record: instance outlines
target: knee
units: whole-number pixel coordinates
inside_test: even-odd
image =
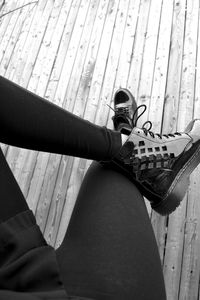
[[[95,161],[93,161],[86,173],[84,180],[83,185],[89,187],[90,191],[95,191],[95,195],[97,193],[102,197],[110,198],[108,197],[115,198],[115,203],[118,199],[126,203],[130,201],[133,202],[138,203],[143,206],[144,204],[144,199],[141,193],[134,183],[127,177],[123,174],[111,168],[106,167]]]

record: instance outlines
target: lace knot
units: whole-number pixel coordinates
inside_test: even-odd
[[[139,119],[145,112],[147,108],[148,107],[144,104],[142,104],[135,109],[132,119],[130,116],[130,108],[128,107],[118,107],[114,110],[111,106],[107,104],[115,113],[115,118],[122,117],[124,117],[128,119],[129,120],[132,127],[132,128],[137,127],[137,123]],[[148,136],[148,134],[153,138],[157,137],[160,139],[162,139],[164,137],[169,139],[170,138],[174,138],[177,136],[181,136],[182,134],[178,132],[172,133],[174,134],[164,134],[162,135],[158,133],[153,133],[151,130],[152,126],[152,122],[148,120],[149,121],[144,122],[144,123],[141,128],[146,136]],[[142,107],[143,109],[143,111],[138,115],[137,116],[138,112]],[[148,124],[148,129],[147,127]]]

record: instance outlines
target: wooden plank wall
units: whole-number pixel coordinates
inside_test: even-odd
[[[39,95],[76,114],[97,124],[112,127],[111,119],[113,112],[106,104],[113,105],[113,93],[120,87],[128,87],[136,98],[138,104],[146,104],[148,108],[140,120],[139,125],[149,119],[153,122],[153,131],[166,133],[183,130],[189,121],[194,118],[200,118],[200,61],[199,0],[41,0],[7,0],[0,3],[0,74]],[[2,144],[3,151],[30,207],[34,211],[38,223],[48,243],[56,247],[62,242],[83,176],[91,162],[82,159],[21,149]],[[200,168],[198,167],[191,176],[189,189],[179,208],[168,217],[161,217],[151,210],[147,201],[147,206],[154,230],[163,267],[168,300],[199,299],[200,241]]]

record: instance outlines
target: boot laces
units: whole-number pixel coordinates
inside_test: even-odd
[[[177,132],[168,134],[164,134],[162,135],[158,133],[153,133],[151,130],[152,126],[152,122],[148,120],[142,126],[142,128],[141,128],[146,136],[149,135],[153,138],[158,137],[161,139],[164,137],[169,138],[175,138],[177,136],[181,136],[181,133]],[[133,115],[133,118],[131,119],[132,127],[137,127],[137,123],[139,119],[145,112],[147,108],[148,107],[144,104],[143,104],[139,106],[138,106]],[[143,111],[137,116],[139,109],[140,109],[143,108]],[[149,128],[146,127],[148,124]]]
[[[114,111],[115,115],[115,118],[121,117],[125,118],[124,117],[128,119],[129,120],[131,125],[132,125],[132,118],[130,116],[130,108],[128,107],[118,107],[115,109],[114,109],[109,105],[107,103],[107,105],[110,109]]]
[[[132,128],[137,127],[137,123],[140,117],[144,114],[147,109],[147,106],[144,104],[139,105],[134,112],[132,119],[129,115],[130,115],[130,108],[128,107],[119,107],[115,109],[114,109],[109,105],[107,104],[108,107],[114,111],[116,117],[122,116],[123,117],[125,116],[130,122]],[[152,122],[148,120],[149,121],[144,122],[144,123],[141,128],[146,136],[150,135],[153,139],[156,136],[161,139],[164,137],[167,138],[174,138],[177,136],[181,136],[182,134],[178,132],[168,134],[164,134],[162,135],[158,133],[153,133],[151,130],[152,126]],[[143,111],[137,116],[138,111],[139,111],[142,107],[143,109]],[[149,126],[147,129],[147,125]]]

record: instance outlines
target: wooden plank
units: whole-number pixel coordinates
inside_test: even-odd
[[[90,1],[88,0],[82,0],[76,20],[70,42],[62,69],[55,96],[56,102],[58,105],[62,105],[65,95],[67,88],[68,83],[70,79],[71,73],[72,72],[77,53],[84,26]]]
[[[34,32],[32,32],[31,44],[29,49],[27,49],[27,54],[28,54],[26,58],[25,64],[21,78],[20,83],[22,86],[27,87],[34,67],[36,62],[37,56],[38,56],[42,41],[44,37],[52,11],[54,6],[54,2],[48,0],[45,4],[44,9],[42,12],[41,19],[39,19],[36,25]]]
[[[44,28],[45,26],[41,24],[42,19],[44,23],[43,15],[47,1],[45,0],[41,0],[36,7],[36,9],[34,13],[34,17],[25,42],[24,46],[21,51],[19,60],[19,64],[15,73],[12,79],[13,81],[18,83],[22,85],[23,87],[27,87],[29,82],[30,76],[28,76],[26,82],[21,78],[24,78],[24,73],[26,72],[28,60],[29,62],[31,56],[33,61],[36,54],[33,51],[34,46],[36,43],[38,47],[39,39],[37,42],[37,34],[41,27]],[[35,63],[34,62],[30,62],[30,66]]]
[[[60,155],[53,154],[49,155],[46,155],[47,159],[49,157],[48,163],[46,167],[45,175],[44,180],[42,184],[39,197],[39,202],[38,200],[35,215],[37,220],[37,224],[41,227],[39,228],[44,232],[45,227],[52,197],[54,190],[56,182],[60,159]],[[48,242],[50,243],[51,242],[48,238]],[[47,238],[49,237],[44,236]]]
[[[54,65],[56,56],[58,55],[57,53],[59,50],[60,44],[62,41],[63,34],[67,24],[68,24],[68,18],[70,10],[70,8],[72,4],[72,0],[70,1],[63,1],[63,4],[59,3],[60,10],[59,14],[59,18],[55,25],[55,30],[53,30],[53,34],[52,36],[46,44],[47,51],[45,55],[43,56],[42,65],[42,69],[38,83],[37,91],[42,91],[43,95],[45,90],[45,93],[48,85],[49,79],[51,75],[52,69]],[[54,29],[53,25],[52,28]],[[52,100],[53,102],[53,97]]]
[[[52,198],[51,205],[47,221],[45,227],[45,229],[44,234],[46,239],[51,245],[55,246],[55,242],[59,231],[59,227],[61,219],[61,217],[63,214],[63,209],[64,205],[67,205],[67,213],[62,217],[65,218],[66,226],[65,231],[66,229],[71,215],[72,207],[74,206],[73,199],[69,199],[66,195],[66,191],[69,185],[69,182],[73,166],[74,160],[69,158],[68,156],[63,156],[60,162],[59,168],[57,174],[57,178]]]
[[[59,105],[59,102],[58,102],[56,97],[55,97],[57,89],[58,83],[64,64],[65,59],[69,46],[73,32],[73,29],[75,25],[80,6],[81,0],[73,0],[71,4],[70,10],[67,15],[66,20],[66,22],[63,34],[60,43],[58,51],[57,51],[51,74],[45,95],[45,98],[50,99],[55,103]]]
[[[153,125],[156,131],[160,132],[163,107],[165,91],[166,81],[168,68],[169,54],[170,45],[171,31],[172,24],[173,8],[173,1],[167,1],[163,0],[162,11],[158,36],[159,36],[158,40],[158,44],[156,52],[155,63],[155,67],[153,76],[153,80],[151,92],[151,96],[149,104],[149,110],[148,119],[153,120]],[[166,19],[166,13],[169,16]],[[151,47],[149,44],[149,48]],[[147,80],[148,82],[148,77]]]
[[[16,8],[17,2],[18,1],[8,1],[4,6],[0,13],[0,44],[1,44],[4,37],[9,24],[12,17],[12,14],[8,12]],[[6,14],[5,16],[1,16],[4,14]]]
[[[164,260],[163,269],[165,281],[166,290],[167,294],[167,298],[176,300],[178,299],[180,279],[181,261],[182,257],[183,239],[184,230],[185,224],[185,220],[186,202],[187,194],[178,209],[169,218],[168,230],[167,237]]]
[[[24,21],[21,29],[20,34],[15,44],[14,50],[5,73],[4,76],[9,79],[12,80],[17,69],[20,65],[20,63],[22,59],[21,54],[25,46],[25,44],[33,19],[34,18],[37,6],[35,5],[34,7],[28,6],[28,12]]]
[[[180,96],[178,111],[177,126],[178,130],[184,130],[184,128],[193,116],[193,106],[195,71],[196,46],[197,38],[198,10],[198,1],[193,1],[187,4],[187,9],[185,31],[182,72]],[[167,238],[165,260],[164,270],[166,286],[167,287],[168,297],[172,299],[178,299],[179,293],[181,270],[183,251],[184,235],[185,221],[186,223],[187,194],[180,206],[169,218],[168,233]]]
[[[20,10],[18,10],[15,12],[10,14],[11,16],[9,20],[9,22],[7,26],[6,30],[3,35],[3,38],[0,44],[0,63],[1,65],[2,61],[3,58],[9,43],[9,41],[12,35],[12,33],[15,27],[15,25],[17,21],[18,17],[20,13]],[[23,5],[24,1],[25,0],[22,0],[18,2]]]
[[[19,165],[20,164],[17,161],[17,159],[19,155],[20,151],[20,149],[15,147],[9,147],[7,151],[7,155],[6,157],[9,165],[16,179],[18,180],[17,177],[17,171],[18,169],[18,173],[20,168]],[[18,165],[17,167],[17,162],[18,164]]]
[[[145,34],[145,42],[143,52],[143,56],[140,76],[138,88],[136,92],[137,97],[138,101],[138,105],[142,104],[146,104],[148,109],[146,113],[139,119],[138,126],[141,127],[147,118],[147,113],[149,109],[153,83],[154,77],[154,72],[156,61],[156,56],[158,43],[159,37],[160,39],[159,33],[161,18],[162,7],[163,1],[158,1],[160,2],[152,1],[151,4],[148,21],[148,25]]]
[[[200,211],[199,193],[200,175],[200,168],[198,167],[192,174],[190,177],[190,185],[188,193],[188,197],[187,214],[185,224],[183,254],[181,273],[180,280],[180,284],[179,299],[198,299],[199,279],[200,257],[199,251],[200,247],[200,217],[199,219]]]
[[[81,77],[78,83],[78,87],[76,86],[76,88],[70,91],[70,88],[66,94],[66,101],[70,97],[76,97],[76,102],[73,111],[77,116],[82,117],[84,116],[85,108],[89,94],[91,85],[92,77],[94,72],[99,46],[101,41],[102,33],[108,7],[108,3],[106,0],[102,1],[99,5],[96,18],[93,27],[85,59],[81,74]]]
[[[82,116],[84,112],[81,100],[84,94],[80,93],[80,87],[83,81],[85,85],[86,83],[85,81],[88,76],[89,72],[91,75],[92,68],[90,63],[88,66],[89,68],[85,72],[85,62],[87,58],[87,52],[90,51],[90,41],[94,36],[94,30],[100,30],[97,27],[97,22],[94,24],[98,10],[99,4],[99,0],[93,0],[90,4],[86,20],[83,31],[77,51],[76,59],[75,59],[71,75],[68,82],[67,89],[65,95],[64,107],[69,111],[71,111],[78,116]],[[103,2],[104,6],[105,8],[105,2]]]
[[[50,14],[49,13],[49,18],[47,22],[46,29],[42,38],[41,43],[34,66],[28,86],[28,89],[34,92],[43,97],[45,92],[48,81],[48,77],[50,76],[50,72],[52,67],[52,62],[55,58],[55,52],[52,58],[52,53],[50,53],[49,48],[55,47],[55,51],[57,50],[58,43],[53,44],[57,39],[55,41],[55,35],[57,35],[59,41],[64,27],[64,23],[62,22],[60,27],[60,22],[58,22],[61,11],[64,10],[63,5],[64,0],[56,0]],[[40,82],[42,72],[44,75],[44,81]],[[57,23],[59,28],[61,32],[58,32]]]
[[[185,10],[186,0],[179,1],[177,0],[174,6],[174,12],[172,34],[170,52],[170,57],[167,80],[166,91],[164,106],[163,121],[162,128],[162,132],[167,134],[171,132],[175,132],[177,129],[177,120],[179,99],[180,91],[181,75],[182,65],[183,47],[184,37],[185,15]]]
[[[5,52],[0,65],[0,74],[4,74],[7,69],[15,49],[15,46],[20,35],[22,27],[26,18],[28,11],[29,7],[27,6],[18,11],[18,13],[15,25],[11,35]]]
[[[195,80],[196,57],[197,49],[197,40],[198,18],[198,1],[194,0],[187,4],[186,24],[186,28],[184,48],[183,59],[182,74],[181,89],[179,105],[178,124],[178,130],[184,130],[186,125],[190,122],[193,117],[193,111],[194,101],[193,103]]]
[[[47,166],[49,159],[49,155],[46,154],[48,153],[40,152],[39,151],[35,165],[29,188],[26,195],[26,199],[29,206],[35,215],[38,202],[38,200],[40,197],[41,192],[44,180],[45,180]]]
[[[142,0],[137,0],[133,1],[129,1],[129,7],[128,9],[126,22],[125,26],[123,39],[121,43],[121,50],[119,62],[117,70],[116,78],[115,83],[115,88],[113,89],[117,90],[120,87],[126,87],[127,85],[128,75],[132,56],[132,52],[135,40],[137,27],[139,17],[140,1]]]
[[[138,87],[139,85],[141,68],[142,64],[143,52],[145,41],[145,37],[148,24],[148,21],[150,9],[150,1],[148,1],[142,0],[140,4],[139,17],[137,27],[136,36],[134,42],[132,56],[130,68],[129,72],[127,88],[131,91],[134,96],[138,99]]]

